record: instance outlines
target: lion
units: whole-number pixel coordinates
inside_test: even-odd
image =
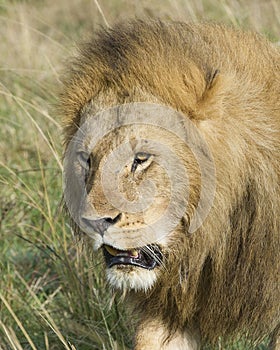
[[[161,349],[172,350],[200,349],[206,344],[223,346],[237,339],[246,338],[251,348],[269,336],[271,349],[279,349],[280,305],[280,51],[259,34],[212,23],[184,23],[172,21],[139,19],[117,24],[112,28],[100,29],[90,41],[81,45],[79,52],[69,65],[64,76],[60,107],[64,120],[65,142],[65,202],[75,230],[78,234],[88,237],[94,249],[103,251],[105,272],[111,288],[125,291],[132,306],[139,316],[139,323],[135,337],[135,350]]]

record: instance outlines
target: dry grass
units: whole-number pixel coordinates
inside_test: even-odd
[[[218,20],[238,26],[253,28],[265,34],[273,41],[280,41],[280,3],[276,0],[195,0],[133,1],[123,0],[99,1],[75,0],[51,1],[1,1],[0,6],[0,28],[2,35],[0,43],[0,119],[1,123],[0,138],[1,153],[0,158],[0,244],[1,254],[0,269],[1,273],[0,288],[0,350],[48,349],[124,349],[131,345],[132,327],[127,325],[125,311],[106,289],[99,258],[82,253],[80,245],[74,240],[60,210],[61,186],[61,162],[62,146],[60,122],[56,115],[54,107],[59,86],[60,71],[64,61],[73,51],[76,42],[86,37],[101,24],[110,26],[117,20],[125,20],[129,17],[138,16],[172,18],[183,20]],[[244,349],[241,344],[237,344],[236,348]]]

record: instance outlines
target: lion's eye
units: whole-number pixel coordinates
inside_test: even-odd
[[[152,159],[152,155],[147,153],[142,152],[138,152],[135,156],[131,169],[131,172],[134,173],[139,166],[141,166],[142,170],[145,165],[145,169],[148,165],[150,165]]]
[[[79,153],[78,151],[78,160],[83,169],[87,170],[88,171],[90,169],[91,165],[91,158],[89,153],[84,151],[80,151]]]

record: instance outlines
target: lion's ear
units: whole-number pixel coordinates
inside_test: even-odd
[[[219,76],[219,69],[209,69],[207,73],[206,74],[206,89],[209,90],[213,87],[215,86],[215,82],[216,82]]]
[[[205,88],[203,93],[197,105],[197,115],[198,119],[212,119],[213,117],[217,117],[222,114],[222,110],[223,100],[225,96],[225,92],[228,91],[229,83],[228,79],[224,75],[220,73],[219,69],[215,68],[216,69],[209,69],[205,76]]]

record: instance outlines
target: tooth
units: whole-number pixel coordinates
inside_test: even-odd
[[[113,256],[116,256],[119,252],[118,250],[110,246],[105,245],[105,248],[109,253],[110,254]]]
[[[130,252],[130,254],[134,257],[138,257],[138,251],[136,249],[132,249]]]

